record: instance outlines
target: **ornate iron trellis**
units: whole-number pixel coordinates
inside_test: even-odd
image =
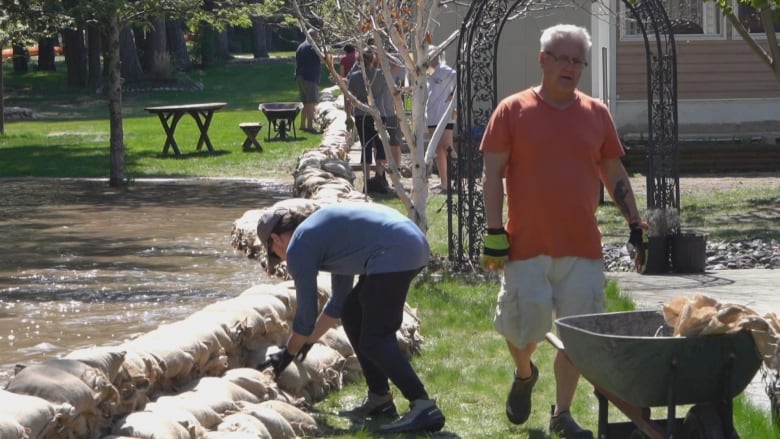
[[[478,261],[481,252],[485,221],[481,176],[482,170],[482,155],[479,149],[482,134],[497,103],[497,77],[498,41],[505,23],[519,9],[529,5],[530,0],[488,0],[473,2],[462,24],[458,45],[457,69],[458,73],[457,129],[458,157],[451,160],[450,185],[456,189],[457,197],[447,196],[449,258],[456,269],[466,270]],[[647,209],[679,208],[679,153],[678,148],[676,51],[671,25],[661,0],[622,1],[633,15],[644,38],[647,63],[648,136]]]

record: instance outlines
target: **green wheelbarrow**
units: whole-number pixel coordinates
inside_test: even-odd
[[[594,387],[599,403],[598,437],[602,439],[653,438],[738,439],[733,426],[732,399],[744,390],[757,372],[762,362],[750,331],[743,331],[727,334],[692,337],[672,337],[673,328],[667,325],[661,313],[657,311],[633,311],[575,316],[556,319],[555,324],[560,338],[551,332],[546,338],[558,349],[564,352],[581,373]],[[608,423],[609,402],[626,415],[632,422]],[[667,407],[666,419],[651,419],[651,407]],[[684,418],[677,418],[676,405],[692,405]]]

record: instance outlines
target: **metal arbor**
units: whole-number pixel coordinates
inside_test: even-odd
[[[505,23],[520,8],[525,8],[533,0],[477,0],[472,3],[461,27],[458,45],[457,128],[458,154],[451,164],[450,178],[457,178],[457,184],[452,185],[457,191],[457,197],[447,196],[449,257],[455,269],[465,270],[478,260],[481,252],[485,222],[481,177],[482,169],[482,155],[479,149],[480,140],[493,110],[498,103],[497,90],[497,76],[498,42]],[[676,51],[672,27],[661,0],[622,0],[627,10],[631,13],[644,40],[647,68],[648,156],[647,183],[647,209],[679,208],[679,171]]]

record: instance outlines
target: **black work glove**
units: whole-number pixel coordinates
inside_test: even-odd
[[[309,351],[313,345],[314,344],[306,343],[308,344],[304,344],[297,354],[294,357],[295,360],[300,361],[304,361]]]
[[[634,261],[635,267],[638,272],[642,273],[644,270],[647,258],[647,243],[644,231],[639,223],[631,223],[629,225],[630,233],[627,245],[630,254]]]
[[[272,367],[275,376],[279,376],[286,367],[293,361],[294,357],[285,347],[269,355],[266,360],[257,366],[257,370],[263,370],[270,366]]]
[[[490,270],[498,270],[503,269],[504,265],[508,259],[509,243],[505,229],[502,227],[494,229],[488,228],[484,239],[483,254],[481,262],[483,267]]]

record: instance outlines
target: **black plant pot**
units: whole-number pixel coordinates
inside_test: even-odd
[[[648,237],[647,246],[648,244],[647,260],[643,271],[640,272],[643,274],[657,274],[668,273],[670,270],[670,252],[669,237],[665,236],[660,237],[656,236]]]
[[[701,273],[705,271],[706,259],[706,247],[707,235],[698,233],[682,232],[671,237],[671,258],[673,270],[678,273]]]

